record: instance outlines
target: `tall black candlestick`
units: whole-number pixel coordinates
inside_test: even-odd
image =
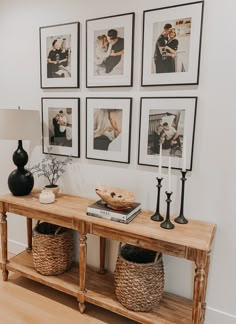
[[[167,192],[166,190],[167,200],[166,198],[167,206],[166,218],[165,220],[160,226],[165,229],[172,229],[176,226],[172,223],[171,224],[170,217],[170,204],[172,200],[171,199],[172,192]]]
[[[160,206],[160,196],[161,186],[162,188],[161,181],[164,179],[162,178],[158,178],[157,176],[156,180],[157,178],[158,183],[156,187],[158,188],[157,199],[156,211],[155,214],[152,215],[151,218],[153,221],[159,221],[159,222],[164,220],[164,219],[161,215],[159,210]]]
[[[181,171],[182,175],[181,179],[182,183],[181,197],[181,201],[180,212],[178,217],[174,219],[175,222],[181,224],[187,224],[188,222],[188,221],[184,216],[184,199],[185,183],[186,179],[187,181],[186,175],[187,171]]]

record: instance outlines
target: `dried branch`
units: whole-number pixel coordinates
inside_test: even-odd
[[[51,186],[55,185],[64,172],[67,165],[72,163],[72,159],[69,155],[65,160],[58,159],[50,153],[46,156],[46,157],[42,159],[42,161],[33,166],[30,170],[33,173],[37,173],[38,177],[44,176],[48,181]]]

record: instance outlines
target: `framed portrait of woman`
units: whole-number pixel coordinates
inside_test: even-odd
[[[138,164],[158,167],[161,154],[162,167],[168,167],[168,162],[170,156],[171,158],[172,169],[183,169],[192,170],[194,138],[197,103],[197,97],[141,97],[140,116],[139,143]]]
[[[41,27],[39,28],[40,36],[40,66],[41,88],[79,88],[79,56],[80,52],[79,47],[80,40],[79,35],[80,26],[79,22],[65,24]]]
[[[132,98],[120,98],[88,97],[86,100],[86,158],[91,159],[115,162],[126,163],[130,163],[130,145],[131,123]]]
[[[125,14],[86,20],[86,84],[87,88],[92,87],[127,87],[132,86],[133,78],[133,53],[134,31],[134,13]]]
[[[68,156],[75,157],[80,157],[80,98],[41,98],[42,107],[41,105],[42,113],[42,141],[43,153],[50,153],[56,155]]]
[[[143,12],[143,43],[142,66],[142,71],[141,86],[185,85],[190,84],[194,85],[199,83],[199,78],[201,41],[202,30],[203,10],[203,0],[197,2],[189,3],[155,9],[147,10]]]

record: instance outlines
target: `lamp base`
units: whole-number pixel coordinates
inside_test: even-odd
[[[22,196],[27,195],[32,191],[34,184],[34,180],[33,176],[30,171],[24,168],[18,168],[16,169],[10,173],[8,180],[8,186],[10,190],[14,196]]]

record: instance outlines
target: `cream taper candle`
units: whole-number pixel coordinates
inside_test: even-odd
[[[162,174],[162,143],[160,144],[159,157],[159,168],[158,177],[161,178]]]
[[[171,190],[171,158],[169,155],[169,159],[168,172],[168,191],[170,194]]]
[[[186,171],[186,136],[184,136],[183,139],[182,155],[182,171]]]

